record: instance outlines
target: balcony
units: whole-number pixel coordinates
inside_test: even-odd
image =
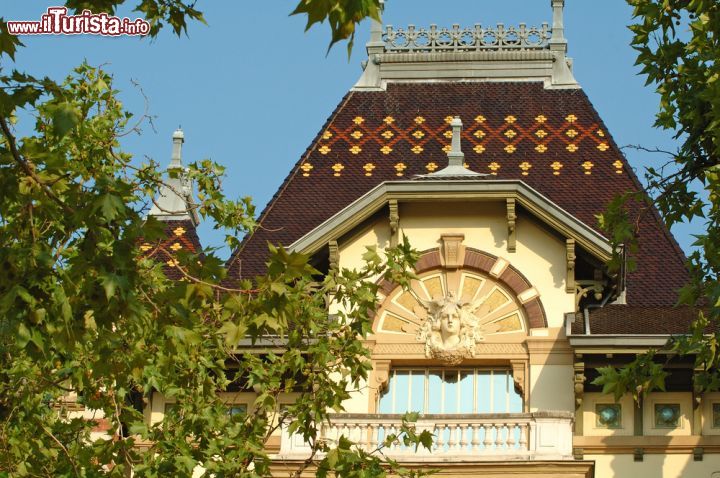
[[[386,455],[398,461],[427,462],[452,460],[468,461],[487,461],[572,460],[572,436],[573,414],[565,411],[544,411],[535,413],[503,414],[424,415],[414,424],[418,433],[428,429],[434,436],[433,450],[429,451],[421,447],[419,450],[396,443],[383,450]],[[340,436],[345,436],[367,451],[375,450],[387,435],[399,433],[402,422],[402,415],[377,414],[335,414],[321,430],[321,438],[334,445]],[[278,459],[303,459],[309,457],[310,449],[300,436],[290,435],[283,429]]]

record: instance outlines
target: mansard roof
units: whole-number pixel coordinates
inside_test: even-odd
[[[542,82],[463,82],[388,83],[384,91],[352,91],[345,96],[260,216],[260,226],[232,257],[234,275],[248,278],[263,273],[268,242],[288,246],[382,182],[407,179],[445,167],[451,138],[449,122],[458,115],[465,126],[462,135],[466,162],[473,171],[489,174],[488,179],[519,179],[600,233],[596,217],[616,194],[640,190],[640,183],[582,89],[547,89]],[[639,306],[668,306],[674,303],[677,289],[687,280],[683,254],[655,211],[650,211],[641,218],[637,258],[638,268],[628,276],[628,304]]]

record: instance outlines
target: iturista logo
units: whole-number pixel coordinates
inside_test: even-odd
[[[7,21],[7,31],[12,35],[72,35],[85,34],[109,36],[140,36],[147,35],[150,30],[150,24],[144,19],[137,19],[121,18],[103,13],[95,14],[88,10],[83,10],[79,15],[68,15],[66,7],[49,7],[41,17],[39,21]]]

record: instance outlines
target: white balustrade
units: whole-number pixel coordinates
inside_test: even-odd
[[[404,445],[401,438],[387,443],[387,437],[401,434],[402,415],[364,414],[332,414],[330,421],[321,427],[320,437],[332,446],[343,436],[352,441],[359,447],[369,452],[383,446],[383,453],[396,459],[431,461],[436,457],[456,457],[466,460],[513,460],[544,459],[553,460],[572,459],[572,433],[573,413],[561,411],[544,411],[524,414],[470,414],[448,415],[421,415],[417,422],[410,424],[419,433],[426,430],[433,434],[433,445],[431,450]],[[283,428],[280,452],[277,457],[300,459],[309,455],[309,446],[296,436],[289,436]]]

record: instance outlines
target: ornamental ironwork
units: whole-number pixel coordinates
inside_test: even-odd
[[[405,29],[399,28],[395,29],[392,25],[387,25],[383,37],[386,52],[438,52],[492,50],[535,50],[547,48],[552,35],[552,30],[546,22],[539,27],[528,27],[522,23],[517,26],[506,27],[500,22],[495,28],[489,27],[485,28],[478,24],[473,27],[461,28],[457,23],[450,28],[439,28],[434,24],[427,28],[418,28],[412,24]]]

